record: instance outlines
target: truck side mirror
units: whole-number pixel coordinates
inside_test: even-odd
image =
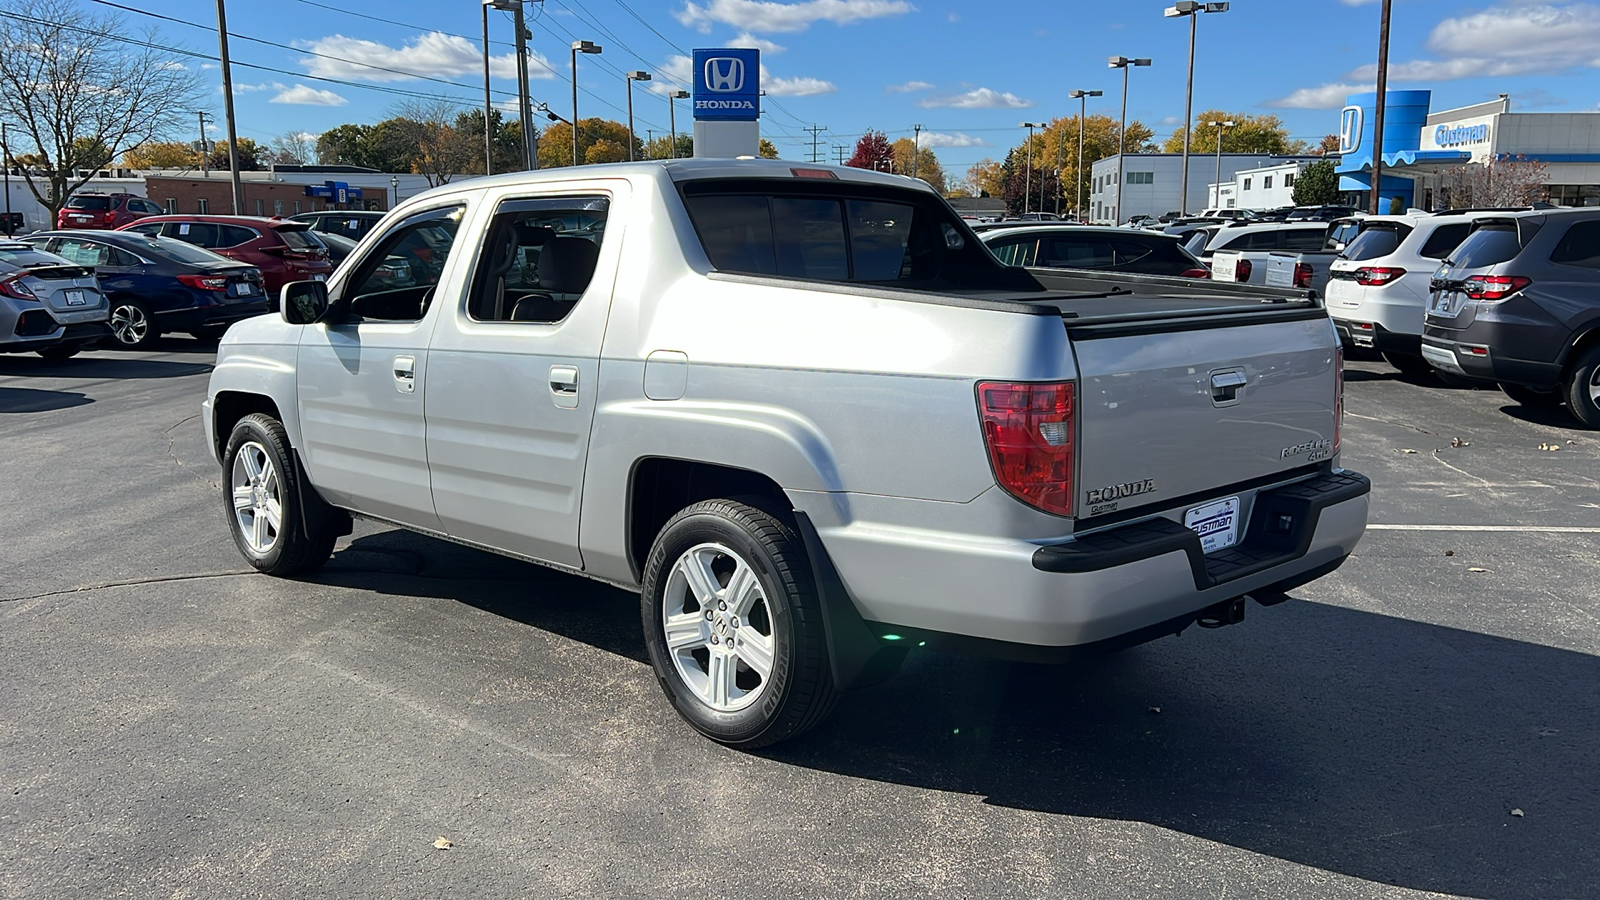
[[[281,289],[281,312],[285,321],[291,324],[312,324],[322,320],[329,310],[331,303],[326,283],[321,281],[300,281],[287,284]]]

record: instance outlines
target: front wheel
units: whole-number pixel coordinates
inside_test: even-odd
[[[645,566],[641,608],[647,650],[661,686],[680,715],[705,736],[742,750],[767,746],[802,733],[824,719],[838,697],[831,677],[818,592],[800,540],[790,525],[771,514],[744,503],[720,499],[697,503],[675,514],[658,535]]]
[[[1600,429],[1600,345],[1590,347],[1580,355],[1570,372],[1564,386],[1565,399],[1572,414],[1585,426],[1592,429]]]
[[[244,417],[234,426],[224,454],[225,486],[222,499],[234,541],[251,566],[269,575],[288,576],[316,569],[330,558],[337,535],[327,516],[306,508],[306,496],[312,489],[303,482],[282,423],[259,412]]]

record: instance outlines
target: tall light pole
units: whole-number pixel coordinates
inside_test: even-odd
[[[1033,129],[1044,127],[1043,123],[1023,122],[1018,125],[1029,129],[1027,141],[1024,146],[1025,156],[1025,171],[1024,214],[1029,213],[1029,204],[1031,196],[1031,156]]]
[[[677,159],[675,118],[675,100],[682,99],[688,99],[691,94],[687,91],[681,89],[669,91],[667,95],[669,102],[669,122],[671,146],[670,158]]]
[[[1084,146],[1085,136],[1086,98],[1103,96],[1103,91],[1074,90],[1069,93],[1070,97],[1080,100],[1079,134],[1077,164],[1075,178],[1075,208],[1074,212],[1081,220],[1083,208],[1081,202]]]
[[[1391,0],[1382,0],[1380,19],[1380,37],[1376,83],[1376,94],[1372,154],[1373,166],[1372,173],[1372,188],[1369,201],[1369,212],[1375,215],[1381,212],[1379,208],[1379,194],[1381,190],[1383,136],[1386,102],[1387,67],[1389,43]]]
[[[918,159],[920,151],[920,132],[923,126],[919,123],[914,125],[914,143],[911,178],[917,178],[918,170]]]
[[[1128,84],[1128,72],[1131,67],[1149,67],[1152,61],[1148,58],[1131,59],[1123,56],[1109,57],[1108,67],[1123,70],[1123,85],[1119,131],[1116,202],[1113,208],[1113,225],[1121,225],[1122,208],[1121,201],[1124,188],[1125,142]]]
[[[492,106],[490,65],[489,18],[488,13],[494,0],[481,0],[482,16],[484,105],[485,122],[484,127],[485,163],[485,175],[493,175],[492,152],[493,148],[492,133]]]
[[[1190,22],[1189,51],[1184,124],[1184,134],[1180,196],[1180,215],[1187,215],[1187,201],[1192,120],[1192,105],[1196,26],[1200,14],[1228,12],[1229,2],[1197,2],[1193,0],[1180,0],[1163,12],[1166,17],[1188,17]]]
[[[11,161],[6,131],[10,127],[16,127],[0,120],[0,163],[4,168],[5,212],[5,232],[8,238],[13,236],[13,231],[9,173],[11,165]]]
[[[1223,135],[1226,128],[1236,127],[1237,123],[1231,120],[1216,123],[1217,127],[1216,170],[1215,182],[1217,186],[1216,206],[1221,209],[1222,203],[1220,182],[1222,143]]]
[[[223,87],[226,130],[228,140],[233,214],[240,215],[243,211],[243,201],[237,149],[237,138],[229,55],[228,35],[225,10],[225,0],[217,0],[217,8],[219,43],[219,58]]]
[[[579,121],[578,108],[578,84],[576,74],[576,58],[579,53],[592,54],[600,54],[604,48],[586,40],[576,40],[571,43],[571,64],[570,68],[572,83],[572,166],[580,165],[578,126]]]
[[[390,179],[393,198],[390,208],[391,209],[398,205],[398,177],[392,174]]]
[[[628,123],[628,158],[630,162],[635,160],[634,147],[635,142],[632,97],[631,86],[634,81],[651,81],[651,74],[642,70],[627,72],[625,78],[627,97]]]

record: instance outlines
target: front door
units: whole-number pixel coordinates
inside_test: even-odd
[[[331,502],[367,514],[434,531],[442,530],[432,499],[425,440],[424,402],[429,390],[429,337],[439,313],[434,295],[458,293],[468,268],[451,251],[465,207],[456,204],[415,214],[393,225],[361,259],[349,261],[329,288],[335,302],[331,320],[304,329],[297,359],[303,459],[313,481]]]
[[[442,315],[430,352],[427,447],[435,506],[448,535],[577,569],[584,565],[577,544],[581,490],[597,393],[598,361],[619,254],[619,233],[607,233],[607,219],[626,196],[624,182],[596,181],[592,187],[563,183],[560,192],[507,189],[491,196],[487,224],[473,231],[485,235],[470,286]]]

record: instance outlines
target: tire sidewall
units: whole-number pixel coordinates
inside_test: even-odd
[[[222,500],[229,531],[240,551],[254,568],[264,571],[271,571],[277,568],[299,523],[300,511],[293,495],[295,483],[289,469],[290,461],[285,460],[282,446],[275,436],[254,416],[248,416],[237,423],[228,441],[223,459],[223,481]],[[232,499],[232,474],[235,461],[241,447],[250,442],[260,444],[265,450],[277,474],[282,493],[281,524],[278,537],[269,551],[263,554],[256,553],[242,534]]]
[[[794,678],[796,658],[796,626],[789,589],[777,574],[767,544],[733,519],[713,512],[695,512],[668,524],[652,549],[643,586],[646,647],[659,680],[675,709],[697,728],[720,742],[736,745],[756,741],[780,721]],[[681,555],[692,547],[707,543],[722,544],[740,556],[751,568],[764,591],[774,635],[774,662],[772,675],[758,700],[747,708],[732,712],[717,711],[704,704],[678,673],[666,645],[662,612],[669,575]]]
[[[1592,429],[1600,429],[1600,407],[1590,395],[1589,385],[1596,376],[1596,370],[1600,368],[1600,346],[1591,347],[1581,356],[1573,370],[1565,392],[1568,406],[1574,416],[1586,426]]]

